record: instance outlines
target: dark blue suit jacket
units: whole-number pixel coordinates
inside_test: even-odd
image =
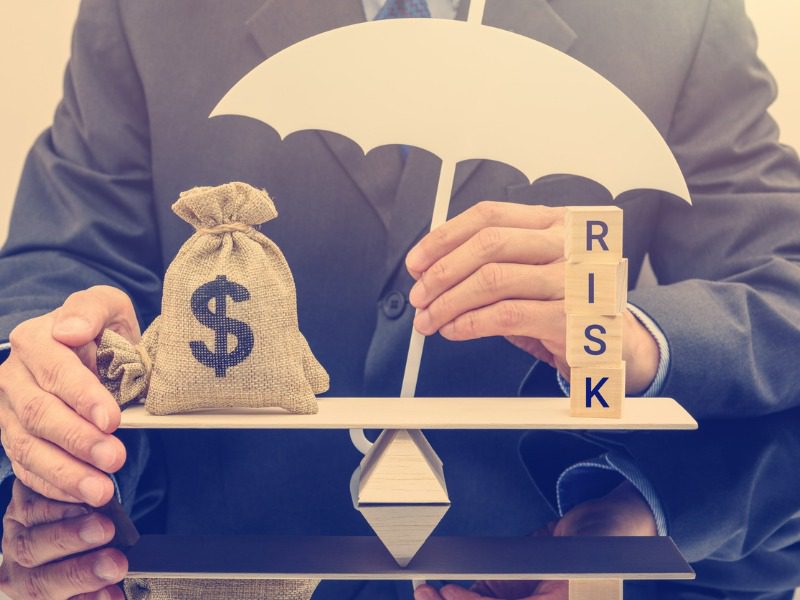
[[[405,251],[426,231],[435,192],[438,158],[414,148],[404,164],[396,147],[379,148],[364,157],[353,142],[332,133],[300,132],[282,142],[271,128],[244,117],[206,118],[216,103],[235,82],[267,57],[305,36],[364,19],[360,0],[319,3],[309,0],[141,0],[130,3],[84,0],[77,25],[63,96],[52,127],[37,140],[25,167],[14,210],[10,236],[0,258],[0,340],[20,321],[56,308],[70,292],[103,283],[120,287],[132,296],[144,326],[158,314],[162,272],[191,232],[168,208],[182,189],[240,179],[270,190],[281,216],[263,229],[282,248],[295,275],[301,327],[316,355],[331,373],[331,395],[397,395],[413,312],[407,305],[396,310],[383,301],[394,291],[406,294],[412,282],[402,266]],[[631,191],[613,199],[604,188],[578,177],[554,175],[532,183],[512,168],[488,161],[468,161],[458,166],[451,216],[486,198],[534,204],[619,204],[626,213],[625,248],[634,282],[648,253],[661,286],[632,291],[629,299],[654,319],[668,338],[673,362],[662,394],[675,397],[699,418],[773,413],[799,404],[800,370],[794,367],[800,340],[800,235],[800,168],[795,153],[777,143],[778,129],[765,111],[775,96],[774,82],[755,55],[755,37],[740,1],[716,0],[689,3],[535,0],[490,0],[485,22],[534,37],[574,56],[614,82],[644,110],[671,145],[689,182],[694,208],[651,191]],[[370,533],[347,495],[347,481],[359,458],[343,432],[173,432],[153,438],[154,463],[167,472],[166,528],[172,532]],[[440,533],[523,534],[537,528],[550,513],[517,454],[521,434],[497,432],[432,432],[429,438],[447,467],[453,507],[441,525]],[[554,374],[499,338],[454,344],[435,337],[426,344],[418,391],[420,395],[488,395],[553,394]],[[658,486],[678,543],[695,559],[704,558],[691,531],[697,516],[683,510],[684,482]],[[716,489],[721,506],[739,502]],[[642,470],[653,475],[643,454]]]

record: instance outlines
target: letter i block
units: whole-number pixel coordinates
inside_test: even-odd
[[[627,302],[627,290],[628,276],[627,259],[622,259],[610,264],[580,263],[567,262],[565,266],[565,310],[568,315],[616,315],[624,312]]]
[[[614,316],[574,315],[567,314],[566,360],[571,367],[609,366],[618,366],[622,361],[623,314],[619,314]]]
[[[623,361],[619,366],[587,367],[579,367],[571,368],[570,391],[571,417],[621,418],[622,405],[625,394],[625,365]]]
[[[566,208],[565,223],[565,258],[570,262],[616,263],[623,258],[623,210],[614,206],[576,206]]]

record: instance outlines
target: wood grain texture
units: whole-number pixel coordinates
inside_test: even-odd
[[[623,412],[623,405],[627,406],[627,400],[625,396],[625,363],[621,362],[618,366],[604,366],[571,368],[571,385],[570,390],[571,414],[576,417],[581,417],[615,419],[621,419]],[[603,405],[599,400],[597,395],[590,394],[590,389],[596,389],[608,406]]]
[[[438,524],[450,508],[450,503],[444,504],[403,504],[397,505],[359,504],[358,509],[399,566],[406,567],[410,561],[433,532]]]
[[[604,263],[616,263],[622,258],[623,242],[623,210],[615,206],[575,206],[566,208],[565,221],[565,258],[571,262],[589,262],[595,264]],[[587,244],[588,221],[603,222],[607,228],[607,234],[603,239],[608,249],[607,251],[594,239],[590,250]],[[592,233],[596,234],[602,231],[596,226],[592,226]]]
[[[287,579],[302,578],[374,580],[381,579],[411,580],[418,579],[496,579],[515,580],[538,579],[595,579],[602,578],[632,580],[694,579],[694,573],[669,537],[571,537],[473,538],[431,537],[406,568],[400,568],[376,537],[332,537],[194,536],[142,536],[141,540],[127,552],[130,570],[129,577],[139,578],[158,577],[194,578],[258,578]]]
[[[621,600],[623,597],[623,584],[622,580],[608,579],[602,580],[579,580],[571,581],[569,585],[569,600]]]
[[[614,315],[622,313],[626,309],[627,299],[627,286],[628,274],[627,259],[622,259],[616,263],[610,264],[580,263],[566,262],[565,267],[565,310],[568,315]],[[593,298],[590,298],[590,277],[593,273]]]
[[[615,316],[567,315],[566,358],[570,367],[597,366],[605,365],[612,366],[622,363],[622,342],[624,317],[620,314]],[[601,339],[605,345],[604,350],[596,340]],[[597,355],[590,353],[603,350],[602,354]],[[587,334],[591,335],[593,339],[588,339]]]
[[[361,463],[358,497],[358,503],[411,503],[416,504],[439,503],[449,503],[442,463],[420,430],[384,430]]]
[[[312,415],[293,415],[279,409],[206,410],[182,415],[152,416],[140,405],[129,407],[122,411],[121,427],[145,429],[350,429],[354,428],[377,429],[551,429],[574,430],[588,429],[607,430],[688,430],[697,428],[697,422],[675,400],[667,398],[627,398],[623,418],[611,421],[570,416],[570,400],[566,398],[386,398],[328,398],[319,399],[319,413]]]

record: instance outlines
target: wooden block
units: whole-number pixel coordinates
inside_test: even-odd
[[[615,206],[576,206],[567,207],[565,217],[565,256],[568,261],[576,262],[607,263],[616,263],[623,257],[623,210]]]
[[[569,581],[569,600],[621,600],[623,597],[623,581],[614,579],[602,580],[581,579]]]
[[[571,415],[576,417],[621,418],[623,401],[625,394],[625,364],[623,361],[619,367],[579,367],[571,369],[570,386]]]
[[[624,316],[620,314],[615,316],[567,315],[567,322],[566,353],[567,363],[572,367],[609,365],[616,366],[622,361],[622,340]]]
[[[442,463],[420,430],[385,430],[362,460],[358,494],[358,503],[405,503],[414,504],[437,503],[448,503],[449,499],[444,478]]]
[[[697,430],[698,424],[679,403],[669,398],[627,398],[625,414],[620,421],[570,417],[570,399],[562,397],[433,397],[409,399],[392,397],[323,397],[318,400],[319,413],[311,415],[297,415],[275,408],[251,409],[209,409],[183,414],[157,416],[149,414],[142,405],[129,406],[122,411],[120,429],[173,429],[196,430],[233,429],[325,430],[336,429],[421,429],[466,430],[488,429],[507,430],[553,429],[566,430],[636,430],[647,429],[670,430]]]
[[[406,567],[432,533],[438,524],[449,509],[450,503],[444,504],[419,504],[381,505],[359,504],[358,508],[378,537],[395,560],[402,567]]]
[[[615,263],[607,264],[600,264],[567,262],[565,266],[565,312],[570,315],[617,315],[625,310],[627,299],[628,270],[627,259],[622,259]]]

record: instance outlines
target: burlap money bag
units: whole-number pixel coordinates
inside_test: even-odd
[[[293,413],[308,414],[318,411],[315,394],[327,391],[330,379],[313,355],[298,325],[295,284],[288,265],[279,247],[253,227],[276,217],[278,212],[266,192],[242,183],[232,183],[216,187],[198,187],[181,194],[172,211],[198,230],[183,245],[165,274],[161,316],[145,331],[141,345],[135,347],[109,330],[102,336],[98,350],[98,373],[121,405],[141,397],[147,388],[145,407],[151,414],[162,415],[207,408],[244,407],[281,407]]]
[[[196,580],[188,579],[125,579],[124,589],[127,600],[303,600],[310,600],[320,580]]]

